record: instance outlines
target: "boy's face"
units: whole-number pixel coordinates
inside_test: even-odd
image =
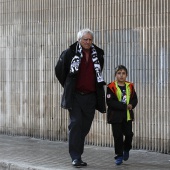
[[[115,76],[118,83],[124,83],[126,81],[127,75],[126,71],[122,69],[117,71]]]

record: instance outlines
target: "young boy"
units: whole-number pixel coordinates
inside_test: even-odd
[[[110,83],[107,87],[106,102],[108,107],[107,114],[107,119],[108,123],[112,125],[112,129],[114,140],[115,152],[116,156],[115,157],[115,161],[116,165],[118,165],[122,164],[123,160],[127,161],[129,157],[129,152],[132,147],[132,139],[133,135],[132,128],[132,122],[134,118],[133,110],[137,104],[138,101],[136,93],[134,87],[133,83],[129,82],[126,81],[126,80],[128,73],[127,69],[124,65],[120,65],[116,68],[115,72],[115,76],[116,80],[115,81]],[[124,139],[123,141],[124,137],[125,135],[125,141]]]

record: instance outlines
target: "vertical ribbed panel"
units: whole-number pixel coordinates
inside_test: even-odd
[[[76,41],[79,29],[88,27],[94,31],[94,43],[105,50],[105,54],[104,76],[107,83],[114,81],[114,69],[119,63],[124,65],[129,69],[128,80],[134,82],[136,91],[138,95],[139,102],[135,110],[135,120],[133,124],[134,135],[133,148],[152,150],[170,154],[170,89],[169,32],[170,4],[169,0],[64,0],[0,0],[0,106],[0,132],[5,134],[20,135],[24,135],[33,137],[46,138],[52,140],[68,140],[68,127],[69,119],[67,110],[61,109],[60,105],[63,89],[60,85],[55,77],[54,68],[60,54],[65,49],[72,43]],[[114,146],[110,124],[109,126],[106,122],[106,114],[96,113],[91,130],[86,140],[86,144],[91,144],[105,146]]]

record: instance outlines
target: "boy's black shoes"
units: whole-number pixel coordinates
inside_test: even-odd
[[[82,161],[82,160],[75,159],[74,161],[73,159],[72,165],[78,168],[79,167],[83,166],[87,166],[87,163]]]

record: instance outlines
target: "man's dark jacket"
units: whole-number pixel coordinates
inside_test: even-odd
[[[55,73],[57,78],[64,89],[64,93],[63,94],[61,103],[61,107],[67,109],[72,109],[73,96],[75,91],[76,76],[71,75],[69,74],[71,61],[74,56],[75,56],[76,52],[76,47],[78,42],[76,42],[70,46],[71,47],[64,51],[63,51],[59,58],[59,59],[55,68]],[[97,83],[97,77],[96,80],[96,93],[97,101],[96,110],[97,110],[102,113],[105,113],[106,111],[105,97],[104,84],[101,84]],[[104,61],[103,54],[104,56],[104,51],[98,47],[93,44],[97,52],[97,56],[100,63],[101,69],[103,69]]]

